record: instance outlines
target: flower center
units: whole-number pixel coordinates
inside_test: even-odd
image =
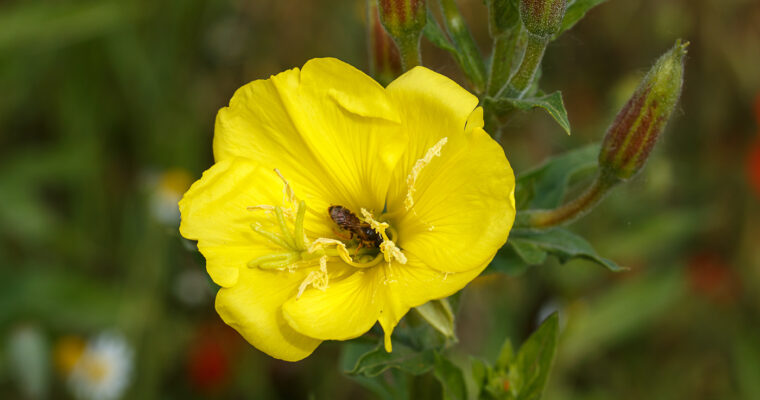
[[[267,229],[260,223],[251,223],[251,229],[281,250],[254,258],[248,262],[248,267],[269,270],[291,270],[319,266],[319,269],[309,273],[299,289],[299,296],[309,284],[324,291],[328,284],[327,262],[333,259],[338,259],[356,268],[369,268],[377,265],[384,260],[390,265],[393,260],[405,265],[407,258],[395,244],[396,232],[388,223],[376,220],[372,213],[362,208],[362,218],[358,217],[347,208],[339,205],[329,207],[327,212],[340,230],[336,235],[344,240],[329,238],[316,238],[311,242],[305,233],[304,223],[307,207],[305,201],[298,199],[283,176],[275,170],[285,184],[284,193],[286,203],[292,204],[296,209],[267,205],[248,206],[248,211],[261,211],[273,213],[280,232],[273,232]],[[293,226],[291,230],[289,223]]]

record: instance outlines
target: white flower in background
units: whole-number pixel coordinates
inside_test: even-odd
[[[124,392],[129,382],[133,363],[133,350],[121,336],[111,333],[103,333],[88,342],[79,357],[74,364],[67,378],[67,382],[76,398],[84,400],[112,400],[120,398]]]
[[[150,213],[156,220],[165,225],[175,226],[179,225],[180,215],[178,207],[178,203],[185,191],[189,188],[193,178],[187,170],[179,168],[172,168],[158,173],[150,173],[145,177],[145,181],[150,193]]]

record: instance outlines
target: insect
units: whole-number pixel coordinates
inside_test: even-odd
[[[327,208],[331,218],[341,229],[350,233],[350,239],[357,237],[360,243],[358,247],[379,247],[383,240],[381,236],[367,223],[360,220],[355,214],[345,207],[338,205],[334,205]]]

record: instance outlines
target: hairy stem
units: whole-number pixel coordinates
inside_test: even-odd
[[[589,188],[578,197],[554,209],[546,210],[529,210],[521,213],[517,220],[518,227],[529,228],[544,229],[570,222],[586,214],[598,204],[604,197],[610,189],[621,181],[605,175],[599,174]]]

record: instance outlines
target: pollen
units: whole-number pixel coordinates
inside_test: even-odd
[[[376,221],[371,213],[362,207],[361,212],[364,218],[365,222],[369,223],[372,228],[383,238],[383,242],[379,246],[381,252],[386,262],[390,265],[391,261],[395,259],[401,264],[406,264],[407,260],[406,256],[403,253],[388,236],[386,233],[390,226],[388,223]]]
[[[320,266],[319,270],[310,272],[300,285],[296,297],[298,300],[309,285],[321,291],[325,291],[329,285],[329,277],[327,269],[328,256],[322,256],[319,260]]]
[[[428,149],[424,157],[417,160],[406,180],[407,186],[408,188],[404,204],[407,211],[411,209],[414,205],[414,199],[413,197],[416,191],[416,187],[415,185],[421,171],[432,161],[434,157],[440,157],[443,146],[447,143],[448,137],[444,137],[438,141],[438,142]]]

